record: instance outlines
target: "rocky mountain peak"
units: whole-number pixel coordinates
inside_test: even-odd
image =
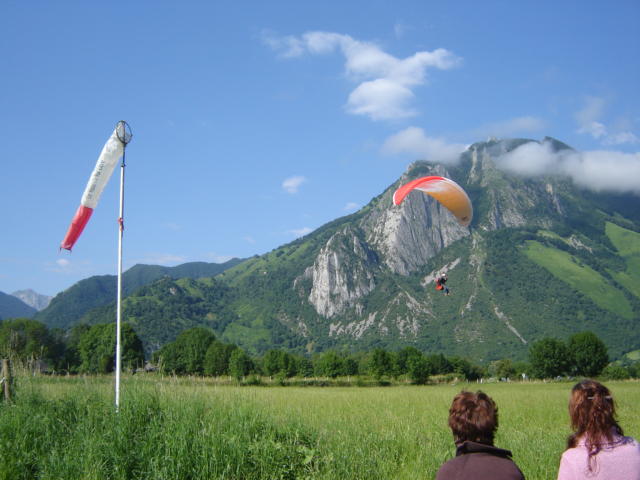
[[[39,311],[42,310],[48,306],[52,298],[51,296],[40,294],[31,289],[27,289],[14,292],[11,295],[19,299],[28,305],[34,308]]]

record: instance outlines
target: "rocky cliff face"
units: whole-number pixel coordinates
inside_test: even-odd
[[[504,228],[520,227],[533,222],[545,227],[550,226],[553,217],[565,215],[559,193],[566,182],[558,178],[548,178],[541,180],[528,180],[503,172],[496,167],[496,160],[512,149],[520,145],[522,141],[511,141],[483,143],[473,144],[463,155],[469,162],[469,168],[466,177],[466,185],[481,189],[483,193],[483,202],[487,209],[476,221],[475,226],[488,231]]]
[[[397,186],[420,176],[437,175],[452,178],[465,187],[482,189],[482,208],[476,208],[473,226],[486,231],[522,226],[531,221],[531,211],[542,205],[549,205],[547,214],[534,216],[542,227],[552,223],[551,216],[563,214],[562,202],[557,193],[557,186],[550,180],[545,183],[506,180],[506,175],[496,168],[496,158],[519,145],[519,141],[503,142],[492,141],[474,144],[463,154],[462,167],[453,172],[441,165],[418,162],[411,165],[401,179],[380,196],[371,210],[356,223],[355,228],[343,229],[332,237],[321,250],[311,267],[302,276],[313,284],[307,298],[320,316],[330,318],[358,304],[359,299],[369,294],[376,287],[376,275],[383,271],[406,276],[422,267],[444,249],[471,234],[470,228],[461,226],[452,215],[433,198],[420,192],[412,192],[400,206],[392,206],[392,195]]]
[[[13,292],[11,295],[19,299],[28,305],[34,308],[39,311],[42,310],[48,306],[52,298],[51,296],[43,295],[36,292],[30,289]]]
[[[440,251],[460,239],[469,235],[469,229],[461,226],[449,212],[430,196],[417,192],[410,194],[400,206],[392,206],[392,195],[395,187],[412,179],[405,173],[396,186],[392,186],[382,197],[375,209],[361,222],[368,243],[378,252],[384,264],[391,272],[406,275],[420,267]],[[450,173],[442,166],[434,166],[424,175],[437,175],[451,177]]]
[[[316,326],[322,334],[333,338],[348,337],[358,340],[365,337],[415,339],[421,336],[430,335],[440,320],[442,306],[435,307],[431,289],[436,275],[445,271],[457,278],[457,283],[464,282],[465,289],[457,288],[456,310],[447,313],[457,319],[450,325],[457,343],[486,342],[497,332],[524,346],[529,342],[528,334],[520,332],[493,297],[490,286],[483,282],[487,247],[483,232],[534,226],[545,229],[564,221],[576,190],[567,180],[558,177],[534,178],[520,177],[497,168],[500,156],[523,144],[526,140],[492,141],[472,144],[462,155],[458,165],[450,167],[422,162],[414,162],[399,180],[392,185],[352,222],[336,231],[320,249],[311,265],[294,282],[294,290],[313,307],[321,320]],[[431,197],[420,192],[412,192],[399,207],[392,204],[392,195],[397,187],[415,178],[429,175],[438,175],[454,179],[468,191],[474,205],[474,219],[470,228],[462,227],[449,212]],[[461,240],[467,241],[461,255],[435,266],[435,270],[423,274],[421,285],[428,295],[419,295],[404,288],[397,282],[384,282],[395,275],[407,277],[422,269],[445,250]],[[489,332],[477,323],[479,309],[490,313],[495,323]],[[376,307],[370,307],[381,284],[387,289],[384,300]],[[568,243],[575,248],[585,247],[581,239],[571,236]],[[558,142],[557,148],[569,148]]]
[[[376,285],[373,273],[377,267],[378,263],[377,255],[366,242],[362,241],[352,227],[345,227],[332,236],[317,256],[313,265],[304,271],[303,278],[311,280],[312,285],[308,300],[323,317],[329,318],[357,304],[358,299],[366,295],[374,289]]]

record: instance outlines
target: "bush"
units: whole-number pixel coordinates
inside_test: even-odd
[[[601,376],[608,380],[624,380],[630,378],[630,374],[627,368],[623,366],[615,364],[610,364],[602,370]]]

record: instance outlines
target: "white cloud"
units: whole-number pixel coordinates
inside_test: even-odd
[[[578,133],[588,134],[592,136],[593,138],[597,139],[606,138],[608,136],[607,129],[604,124],[594,121],[584,125],[578,130]]]
[[[486,125],[474,130],[473,133],[474,137],[486,137],[490,136],[499,137],[510,137],[527,132],[539,131],[545,128],[545,122],[537,117],[531,116],[523,116],[510,119],[502,122],[498,122]]]
[[[428,69],[446,70],[460,65],[461,59],[445,49],[437,49],[433,51],[422,51],[403,59],[397,58],[385,52],[375,44],[354,39],[350,36],[336,33],[315,31],[306,33],[299,37],[276,37],[270,34],[263,36],[265,43],[285,57],[298,57],[306,53],[318,55],[331,53],[338,50],[345,56],[345,76],[359,85],[350,93],[345,107],[348,113],[368,116],[374,120],[384,120],[410,117],[418,113],[409,106],[414,97],[411,87],[426,84],[426,74]]]
[[[300,186],[308,180],[303,176],[293,176],[284,180],[282,184],[282,188],[287,192],[291,194],[294,194],[298,192]]]
[[[638,136],[624,128],[613,131],[603,123],[601,117],[603,116],[607,103],[605,99],[598,97],[588,96],[585,100],[585,106],[574,115],[579,127],[577,132],[583,134],[587,134],[598,140],[604,145],[610,146],[614,145],[633,144],[640,143]],[[628,127],[628,122],[617,122],[619,123]]]
[[[89,273],[93,272],[93,266],[91,262],[84,260],[72,260],[65,258],[57,258],[57,260],[45,262],[44,266],[44,270],[47,271],[66,275],[81,274]]]
[[[577,185],[596,191],[603,191],[640,194],[640,153],[627,153],[612,151],[596,151],[578,152],[570,150],[554,151],[549,143],[545,142],[541,143],[530,142],[519,147],[498,159],[496,163],[500,168],[528,176],[534,176],[546,174],[557,174],[569,176]]]
[[[545,142],[541,143],[534,142],[530,142],[524,144],[508,153],[500,157],[496,160],[496,164],[499,168],[526,176],[533,176],[542,175],[548,173],[561,173],[562,169],[559,168],[560,157],[554,151],[551,145]]]
[[[256,242],[256,240],[251,236],[247,236],[243,237],[246,242],[251,244],[255,244]]]
[[[423,129],[416,127],[410,127],[388,138],[383,145],[382,152],[389,155],[406,154],[410,155],[416,159],[420,159],[447,164],[451,164],[457,162],[461,153],[466,149],[466,145],[449,143],[439,138],[427,137]]]
[[[280,52],[280,55],[285,58],[297,57],[304,53],[304,47],[301,41],[292,36],[278,37],[269,31],[265,31],[262,36],[263,42],[275,50]]]
[[[287,233],[295,236],[296,237],[301,237],[313,231],[314,230],[308,227],[304,227],[299,229],[294,229],[287,231]]]
[[[603,142],[606,145],[614,145],[631,144],[635,144],[640,143],[640,139],[634,134],[628,131],[624,131],[619,133],[611,134],[606,137]]]
[[[378,120],[392,118],[397,119],[415,116],[417,112],[411,109],[409,105],[414,96],[413,92],[408,88],[402,85],[384,78],[380,78],[372,81],[363,82],[350,94],[346,108],[349,113],[367,115],[374,120]]]
[[[343,208],[343,210],[349,212],[356,211],[361,206],[357,203],[353,202],[348,202]]]

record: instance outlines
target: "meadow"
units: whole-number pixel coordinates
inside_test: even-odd
[[[454,445],[446,423],[451,397],[460,391],[482,389],[494,398],[499,407],[500,425],[495,445],[510,449],[527,479],[554,479],[568,433],[567,400],[572,383],[544,383],[540,382],[371,387],[233,386],[206,379],[140,375],[123,377],[120,412],[113,408],[113,377],[17,377],[14,402],[0,405],[0,479],[295,479],[433,479],[439,466],[454,455]],[[607,382],[617,401],[620,422],[627,434],[640,438],[640,420],[636,412],[640,399],[640,382]]]

